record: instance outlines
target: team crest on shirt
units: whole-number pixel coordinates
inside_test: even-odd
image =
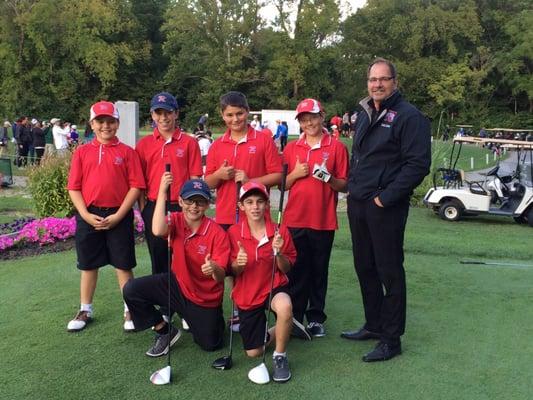
[[[397,114],[395,111],[390,111],[385,115],[384,122],[391,123],[393,122]]]
[[[250,146],[249,149],[249,154],[256,154],[257,149],[256,146]]]
[[[184,157],[185,152],[184,151],[183,149],[179,148],[176,151],[176,156],[181,158]]]
[[[198,245],[197,249],[197,253],[201,255],[205,255],[207,251],[207,246],[205,245]]]
[[[114,162],[115,165],[119,165],[123,164],[123,160],[124,161],[122,157],[118,156],[116,156]]]
[[[329,157],[330,153],[328,152],[322,152],[322,159],[325,161],[327,161]]]

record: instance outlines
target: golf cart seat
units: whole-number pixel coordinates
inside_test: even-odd
[[[9,186],[13,184],[13,177],[12,172],[11,163],[9,158],[0,158],[0,186],[5,187]]]
[[[483,188],[483,182],[475,181],[470,181],[466,179],[464,170],[460,169],[459,172],[460,173],[461,181],[467,184],[471,193],[483,195],[488,195],[487,191]]]

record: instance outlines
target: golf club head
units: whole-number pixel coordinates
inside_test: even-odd
[[[254,383],[259,384],[265,384],[269,382],[270,378],[268,370],[265,364],[266,363],[261,363],[261,364],[257,366],[250,370],[248,374],[248,378]]]
[[[169,384],[171,379],[171,368],[170,366],[166,366],[166,367],[156,371],[151,375],[150,380],[152,384],[158,385],[162,385]]]
[[[232,365],[232,357],[228,356],[224,356],[215,360],[212,364],[212,367],[216,369],[223,370],[227,370],[231,369]]]

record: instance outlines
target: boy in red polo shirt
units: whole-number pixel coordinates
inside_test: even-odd
[[[248,123],[249,107],[245,95],[234,91],[223,95],[220,99],[221,114],[227,128],[223,136],[214,141],[207,156],[205,179],[210,188],[217,190],[215,221],[226,229],[235,222],[236,182],[246,183],[250,180],[261,183],[268,188],[279,184],[281,180],[282,163],[272,137],[253,129]]]
[[[299,139],[288,144],[284,152],[284,160],[289,165],[286,188],[290,190],[284,216],[284,220],[290,231],[298,253],[297,260],[288,275],[290,283],[290,291],[293,302],[295,319],[303,323],[304,313],[307,318],[309,332],[316,337],[325,336],[325,329],[323,325],[327,317],[324,311],[327,287],[329,262],[335,231],[338,227],[336,211],[339,191],[345,190],[349,166],[347,149],[341,141],[333,139],[323,126],[324,113],[319,102],[313,99],[306,99],[297,104],[297,118],[303,133]]]
[[[136,329],[141,331],[152,326],[156,334],[153,346],[145,353],[149,356],[157,357],[168,353],[169,349],[179,338],[181,334],[180,330],[164,320],[162,313],[154,306],[167,307],[169,289],[171,297],[170,318],[175,311],[188,322],[194,341],[204,350],[213,351],[222,347],[223,343],[224,322],[222,311],[222,301],[224,289],[224,280],[228,267],[230,247],[226,232],[217,224],[205,215],[211,196],[209,188],[201,179],[188,180],[181,189],[178,202],[183,211],[171,213],[170,229],[165,218],[165,201],[167,189],[173,185],[172,173],[166,172],[162,176],[152,224],[153,234],[159,237],[170,235],[173,257],[171,266],[172,276],[170,290],[168,286],[168,274],[163,273],[142,277],[129,281],[124,288],[124,298],[129,307]]]
[[[119,142],[116,136],[119,125],[119,114],[113,103],[103,101],[92,105],[90,112],[90,125],[96,136],[92,142],[78,147],[73,154],[67,187],[71,199],[77,211],[76,220],[77,224],[76,231],[77,266],[81,271],[80,297],[81,307],[75,318],[68,323],[67,329],[71,332],[81,331],[92,319],[93,310],[92,303],[100,267],[110,264],[114,267],[121,290],[126,282],[133,277],[132,269],[136,266],[134,242],[133,212],[132,207],[145,185],[138,156],[132,148]],[[124,331],[130,331],[134,329],[127,307],[125,306]]]
[[[150,111],[152,119],[156,125],[152,134],[143,138],[137,143],[136,150],[140,158],[147,189],[139,200],[139,204],[145,226],[146,241],[151,259],[152,273],[166,272],[168,268],[167,255],[167,241],[153,235],[152,230],[152,220],[161,178],[165,170],[165,165],[170,164],[174,177],[171,189],[171,211],[177,211],[181,210],[178,204],[179,192],[182,186],[187,180],[201,177],[203,173],[199,146],[195,139],[182,132],[176,124],[179,113],[176,98],[169,93],[164,92],[156,94],[152,99]]]
[[[291,299],[288,293],[288,280],[286,275],[296,258],[296,251],[287,228],[277,226],[265,215],[268,210],[268,191],[264,185],[254,182],[248,182],[241,187],[238,206],[245,215],[241,222],[229,228],[228,232],[231,243],[231,266],[235,279],[232,297],[239,310],[240,320],[240,331],[246,353],[249,357],[257,357],[263,354],[266,321],[265,310],[268,306],[268,302],[272,279],[272,270],[275,263],[271,308],[276,315],[276,325],[269,330],[270,341],[275,341],[273,380],[279,382],[285,382],[291,377],[286,350],[293,324]],[[299,329],[305,329],[298,323]]]

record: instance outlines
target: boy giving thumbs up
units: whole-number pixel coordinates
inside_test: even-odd
[[[124,299],[128,305],[137,330],[142,330],[152,327],[156,334],[153,346],[145,353],[149,356],[156,357],[166,354],[180,336],[180,330],[164,320],[162,315],[155,305],[166,307],[169,290],[171,298],[170,319],[175,311],[188,322],[194,340],[203,350],[212,351],[221,348],[223,343],[224,322],[222,312],[222,301],[224,289],[224,283],[230,252],[230,244],[226,233],[218,224],[204,215],[212,195],[206,183],[199,179],[193,179],[185,182],[180,191],[179,202],[182,212],[172,212],[170,216],[170,224],[165,215],[165,195],[173,180],[171,172],[165,172],[162,177],[154,213],[152,228],[154,235],[170,239],[172,254],[171,270],[172,276],[170,289],[167,284],[167,273],[163,273],[139,278],[129,281],[124,290]]]

